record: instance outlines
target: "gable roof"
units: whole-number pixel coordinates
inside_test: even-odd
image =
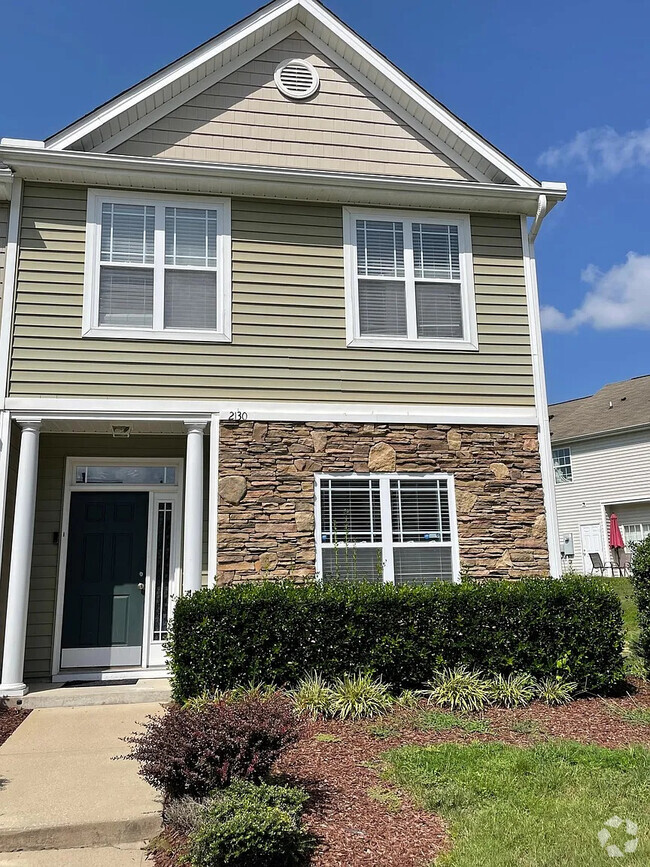
[[[45,140],[45,149],[52,151],[70,150],[105,153],[201,92],[291,33],[298,32],[324,53],[336,59],[343,68],[436,145],[478,182],[536,187],[542,190],[542,185],[429,94],[316,0],[274,0],[256,12]]]
[[[627,380],[606,385],[593,395],[577,399],[555,404],[549,406],[549,413],[552,443],[581,438],[643,426],[650,426],[650,374]]]

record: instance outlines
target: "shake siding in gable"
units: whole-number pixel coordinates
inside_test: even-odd
[[[141,156],[302,169],[396,175],[458,180],[469,179],[468,175],[337,66],[318,52],[300,35],[294,34],[114,149],[114,153]],[[279,63],[292,58],[305,58],[318,70],[320,91],[305,101],[287,99],[275,86],[274,73]]]
[[[233,201],[233,342],[229,344],[187,344],[171,341],[122,341],[81,337],[86,189],[28,184],[25,189],[10,384],[10,396],[134,397],[204,399],[491,405],[504,404],[533,406],[534,399],[519,218],[487,215],[471,216],[480,352],[473,353],[379,350],[346,347],[341,207],[249,199]]]

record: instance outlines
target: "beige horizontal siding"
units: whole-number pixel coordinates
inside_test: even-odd
[[[4,295],[4,284],[6,257],[6,251],[8,232],[9,203],[0,202],[0,301]]]
[[[218,344],[90,339],[81,337],[86,189],[27,184],[25,191],[10,381],[11,396],[137,397],[386,403],[533,404],[533,386],[519,220],[514,217],[481,215],[471,218],[480,351],[476,353],[380,350],[346,347],[341,207],[251,200],[233,200],[233,343]]]
[[[61,533],[66,457],[175,458],[184,457],[186,444],[185,437],[163,436],[132,436],[127,439],[116,439],[110,436],[86,434],[60,434],[42,433],[40,441],[38,481],[25,659],[25,677],[33,679],[44,678],[51,676],[57,581],[60,546],[54,543],[54,533]],[[208,440],[206,436],[204,465],[206,476],[204,487],[204,522],[207,526],[208,504],[207,500]],[[207,564],[207,532],[204,526],[203,570]]]
[[[117,147],[114,152],[128,155],[319,170],[423,177],[457,180],[470,177],[428,141],[405,123],[336,65],[322,55],[301,36],[294,34]],[[280,61],[298,57],[308,59],[318,71],[321,86],[316,96],[304,101],[288,100],[277,90],[273,74]]]

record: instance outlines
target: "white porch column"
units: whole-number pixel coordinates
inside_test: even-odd
[[[183,563],[183,592],[193,592],[201,588],[202,568],[203,506],[203,436],[207,421],[191,422],[186,421],[187,441],[185,476]]]
[[[24,695],[28,690],[23,681],[23,673],[34,526],[37,480],[40,420],[24,420],[19,422],[22,428],[15,505],[8,590],[2,674],[1,695]]]

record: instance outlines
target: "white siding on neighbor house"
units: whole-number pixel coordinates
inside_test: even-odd
[[[570,534],[573,538],[574,554],[572,558],[563,558],[564,570],[583,571],[585,555],[581,543],[581,526],[600,524],[603,560],[611,560],[611,554],[608,544],[608,528],[602,507],[613,507],[605,509],[608,515],[615,510],[620,524],[650,521],[650,429],[623,433],[569,443],[553,442],[553,447],[571,446],[572,482],[556,482],[555,486],[560,540]]]

